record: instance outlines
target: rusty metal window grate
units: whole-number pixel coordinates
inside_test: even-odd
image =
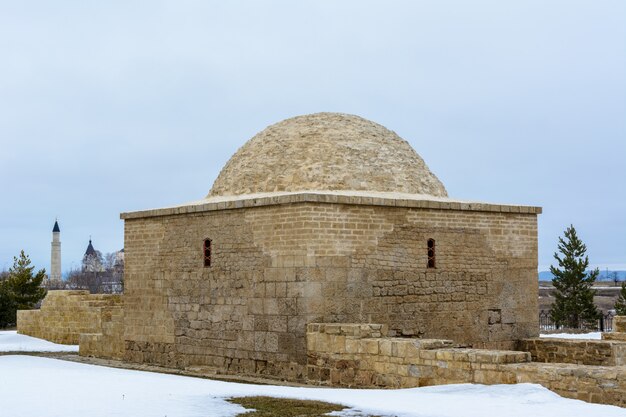
[[[205,239],[204,242],[203,249],[204,267],[210,267],[211,265],[212,247],[212,243],[211,239]]]
[[[427,249],[427,254],[428,258],[427,265],[428,268],[435,268],[435,240],[433,239],[428,239],[427,245],[428,251]]]

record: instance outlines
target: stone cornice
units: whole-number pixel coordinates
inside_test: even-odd
[[[318,203],[412,208],[466,211],[532,214],[536,215],[542,213],[542,208],[534,206],[496,204],[477,202],[469,202],[429,196],[405,194],[373,194],[369,195],[364,193],[354,194],[327,192],[297,192],[293,193],[281,193],[257,195],[224,197],[217,199],[207,199],[173,207],[127,212],[120,213],[120,219],[132,219],[186,214],[255,207],[301,203]]]

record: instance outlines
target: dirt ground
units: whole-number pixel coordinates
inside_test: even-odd
[[[605,314],[609,311],[613,309],[621,288],[620,286],[614,286],[614,283],[610,282],[603,282],[594,284],[594,288],[596,291],[596,296],[594,297],[594,301],[597,307]],[[539,282],[539,312],[544,311],[549,311],[554,301],[554,288],[551,284],[551,282]]]

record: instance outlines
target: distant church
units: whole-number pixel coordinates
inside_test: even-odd
[[[94,249],[91,238],[90,239],[87,248],[83,257],[82,264],[81,272],[102,272],[105,270],[103,265],[103,261],[101,252]]]

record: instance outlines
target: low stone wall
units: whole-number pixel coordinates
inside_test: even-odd
[[[583,365],[606,366],[615,366],[626,365],[626,343],[616,341],[600,340],[565,339],[555,338],[534,338],[519,341],[518,350],[530,353],[534,362],[553,363],[566,363]]]
[[[626,332],[613,332],[609,333],[602,333],[602,338],[603,340],[612,341],[617,341],[626,342]]]
[[[49,291],[39,310],[18,310],[17,315],[17,328],[19,333],[47,340],[55,343],[66,344],[79,344],[80,333],[101,333],[103,312],[112,307],[121,305],[121,295],[91,294],[87,291],[81,290],[57,290]]]
[[[509,373],[514,376],[516,383],[532,383],[539,384],[551,390],[564,397],[596,403],[614,405],[626,408],[626,366],[599,366],[568,364],[554,364],[531,362],[533,363],[508,365],[500,370]]]
[[[523,363],[531,361],[530,354],[524,352],[455,348],[451,340],[372,337],[377,334],[381,336],[381,325],[345,324],[309,324],[307,330],[308,365],[307,372],[308,381],[318,384],[351,387],[391,387],[396,388],[471,382],[486,383],[511,383],[515,381],[508,375],[494,373],[498,364]]]
[[[528,382],[539,384],[565,397],[626,407],[626,366],[597,366],[570,364],[551,364],[531,362],[531,354],[527,352],[469,349],[454,347],[453,342],[447,340],[392,338],[384,337],[384,326],[356,324],[308,324],[307,331],[308,365],[307,370],[309,383],[350,387],[413,387],[457,383],[507,384]]]

